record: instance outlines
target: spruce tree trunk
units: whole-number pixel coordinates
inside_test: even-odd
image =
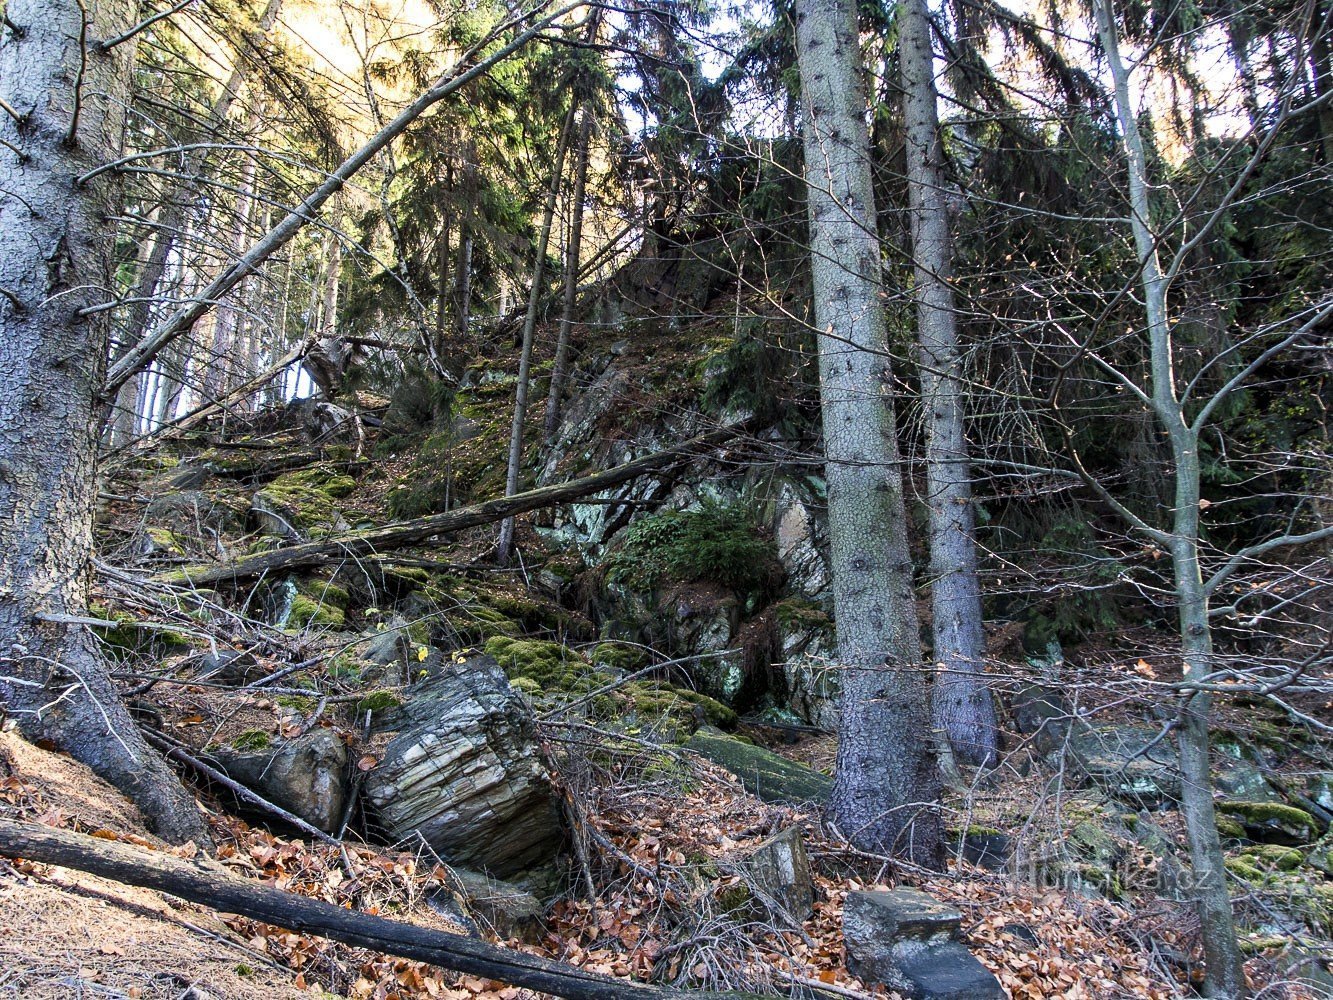
[[[556,206],[558,200],[575,109],[571,107],[563,126],[558,144],[537,243],[527,310],[524,323],[514,411],[507,457],[506,485],[505,496],[512,496],[518,491],[522,454],[522,441],[527,409],[531,363],[536,321],[544,288],[544,271]],[[501,522],[496,560],[506,566],[512,554],[515,525],[514,517],[509,517]]]
[[[1099,36],[1114,87],[1115,107],[1126,161],[1131,229],[1138,255],[1148,342],[1152,410],[1169,438],[1174,469],[1174,503],[1170,544],[1185,682],[1201,680],[1211,673],[1212,642],[1207,593],[1201,578],[1199,551],[1200,470],[1197,433],[1189,426],[1174,380],[1174,346],[1167,306],[1167,281],[1160,264],[1151,218],[1145,151],[1129,89],[1128,72],[1119,53],[1119,36],[1111,0],[1097,0],[1094,6]],[[1234,1000],[1247,994],[1244,965],[1235,930],[1222,849],[1216,827],[1210,759],[1210,698],[1203,690],[1188,695],[1178,723],[1183,792],[1181,803],[1193,868],[1195,900],[1200,920],[1205,957],[1204,997]]]
[[[994,703],[983,676],[984,640],[969,456],[965,433],[965,401],[952,280],[953,258],[939,127],[930,20],[924,0],[904,0],[899,4],[900,58],[904,93],[905,145],[914,271],[913,295],[917,312],[922,406],[927,434],[926,473],[934,654],[937,670],[932,696],[933,722],[960,760],[983,767],[994,762],[998,748]]]
[[[123,0],[9,0],[5,14],[23,33],[0,28],[0,97],[26,117],[22,125],[0,114],[0,119],[0,284],[0,605],[0,702],[29,738],[48,739],[128,794],[160,833],[172,839],[208,839],[198,808],[163,760],[145,745],[110,681],[96,640],[86,627],[60,619],[87,614],[94,500],[98,489],[95,458],[102,407],[95,404],[106,363],[109,323],[106,311],[83,317],[79,311],[112,297],[111,217],[119,212],[119,191],[110,172],[78,187],[73,179],[114,157],[121,143],[134,55],[132,43],[101,53],[85,50],[80,40],[112,37],[132,24],[137,4]]]
[[[861,58],[853,5],[847,0],[796,0],[797,47],[805,115],[804,141],[815,318],[819,333],[820,389],[825,442],[829,532],[839,659],[843,670],[838,754],[830,813],[844,835],[861,848],[901,854],[932,868],[941,865],[938,775],[930,725],[907,538],[907,525],[881,294],[881,260],[872,187]]]
[[[554,434],[561,414],[561,403],[567,379],[571,329],[577,294],[584,213],[584,203],[589,165],[592,119],[591,104],[584,104],[578,139],[577,156],[572,194],[571,227],[566,256],[562,311],[556,346],[553,370],[544,414],[544,433],[549,440]]]

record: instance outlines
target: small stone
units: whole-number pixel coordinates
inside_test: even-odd
[[[1074,714],[1072,706],[1063,693],[1041,685],[1026,685],[1015,694],[1011,702],[1010,711],[1014,727],[1020,734],[1030,736],[1039,753],[1050,753],[1063,745],[1069,733]]]
[[[491,931],[501,940],[516,938],[531,943],[537,943],[543,929],[543,907],[535,896],[514,884],[463,868],[449,868],[448,890],[433,893],[427,902],[439,912],[477,930]]]
[[[812,915],[815,898],[808,860],[799,827],[791,826],[762,843],[746,861],[744,865],[758,889],[779,905],[798,923]]]

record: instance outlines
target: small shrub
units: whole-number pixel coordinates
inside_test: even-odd
[[[666,510],[633,523],[626,532],[622,546],[608,561],[608,579],[648,591],[666,582],[714,581],[742,595],[771,595],[781,584],[783,573],[772,539],[763,537],[753,511],[743,503],[706,500],[697,511]]]

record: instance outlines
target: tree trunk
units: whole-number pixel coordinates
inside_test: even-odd
[[[904,88],[905,144],[921,372],[921,400],[927,432],[926,472],[934,657],[938,670],[932,696],[933,722],[960,760],[983,767],[995,762],[998,744],[995,708],[983,675],[984,641],[969,457],[965,433],[965,402],[952,280],[953,252],[946,201],[929,14],[924,0],[904,0],[899,4],[900,60]]]
[[[568,376],[568,360],[572,321],[577,294],[584,213],[584,203],[589,163],[592,121],[591,104],[584,103],[578,139],[577,156],[573,186],[570,235],[566,255],[564,295],[552,375],[545,409],[544,434],[549,440],[554,434],[560,418],[562,396]]]
[[[881,261],[872,188],[861,59],[853,5],[846,0],[797,0],[797,47],[805,113],[805,158],[815,316],[819,334],[820,387],[825,444],[830,550],[839,658],[843,668],[839,742],[830,812],[844,835],[861,848],[901,853],[932,868],[941,865],[938,774],[932,742],[907,540],[907,526],[881,295]]]
[[[1099,0],[1094,4],[1099,36],[1113,84],[1116,110],[1127,167],[1131,227],[1138,256],[1148,339],[1152,410],[1169,437],[1174,467],[1175,492],[1170,545],[1186,684],[1206,677],[1211,671],[1212,642],[1207,595],[1201,579],[1199,556],[1200,471],[1197,436],[1188,424],[1173,378],[1173,342],[1166,301],[1167,280],[1162,270],[1152,229],[1145,152],[1129,90],[1128,72],[1120,56],[1118,32],[1110,0]],[[1209,696],[1198,690],[1187,696],[1180,720],[1179,740],[1182,778],[1182,809],[1194,872],[1194,887],[1205,956],[1204,996],[1234,1000],[1247,992],[1244,964],[1235,931],[1222,849],[1216,828],[1210,767]]]
[[[546,259],[556,206],[563,177],[563,171],[575,110],[572,106],[563,124],[552,169],[552,175],[538,236],[527,310],[524,323],[514,410],[506,467],[506,496],[517,493],[521,469],[523,434],[526,421],[531,362],[537,317],[542,299]],[[501,522],[496,558],[500,565],[507,565],[512,554],[515,521],[511,516]]]
[[[172,839],[208,839],[199,811],[166,763],[146,746],[109,680],[97,641],[86,626],[51,622],[48,617],[86,615],[97,477],[95,459],[101,411],[95,404],[106,362],[109,322],[105,311],[82,317],[80,311],[107,298],[112,287],[112,231],[106,220],[119,211],[119,192],[110,173],[77,187],[71,180],[114,157],[122,135],[135,49],[128,42],[101,54],[84,49],[82,38],[110,38],[132,23],[136,5],[128,0],[10,0],[5,14],[23,33],[8,33],[0,47],[0,97],[25,116],[22,125],[0,115],[0,137],[22,152],[0,151],[0,332],[0,608],[0,701],[29,738],[49,740],[128,794],[160,833]]]

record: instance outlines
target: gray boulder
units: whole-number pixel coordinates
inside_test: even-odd
[[[450,662],[408,691],[406,704],[385,713],[376,728],[396,732],[378,766],[367,775],[364,794],[386,835],[399,840],[418,833],[447,861],[505,877],[551,859],[564,843],[555,797],[533,742],[534,722],[530,709],[491,656],[475,655],[461,662]]]
[[[284,742],[274,749],[248,752],[224,747],[212,753],[221,770],[234,780],[325,832],[332,833],[341,820],[347,796],[347,752],[343,741],[329,729],[317,728],[306,735]]]
[[[776,903],[798,923],[812,915],[815,898],[808,860],[799,827],[791,826],[764,842],[747,859],[742,865],[759,891]]]
[[[534,944],[539,939],[543,926],[543,906],[534,895],[514,884],[463,868],[451,867],[448,873],[448,888],[432,894],[427,903],[436,911],[468,927],[475,932],[490,931],[503,940],[515,938]]]
[[[881,983],[915,1000],[1002,1000],[1007,996],[995,977],[959,942],[960,912],[916,890],[898,889],[887,892],[849,892],[844,911],[844,943],[849,971],[869,981]]]

